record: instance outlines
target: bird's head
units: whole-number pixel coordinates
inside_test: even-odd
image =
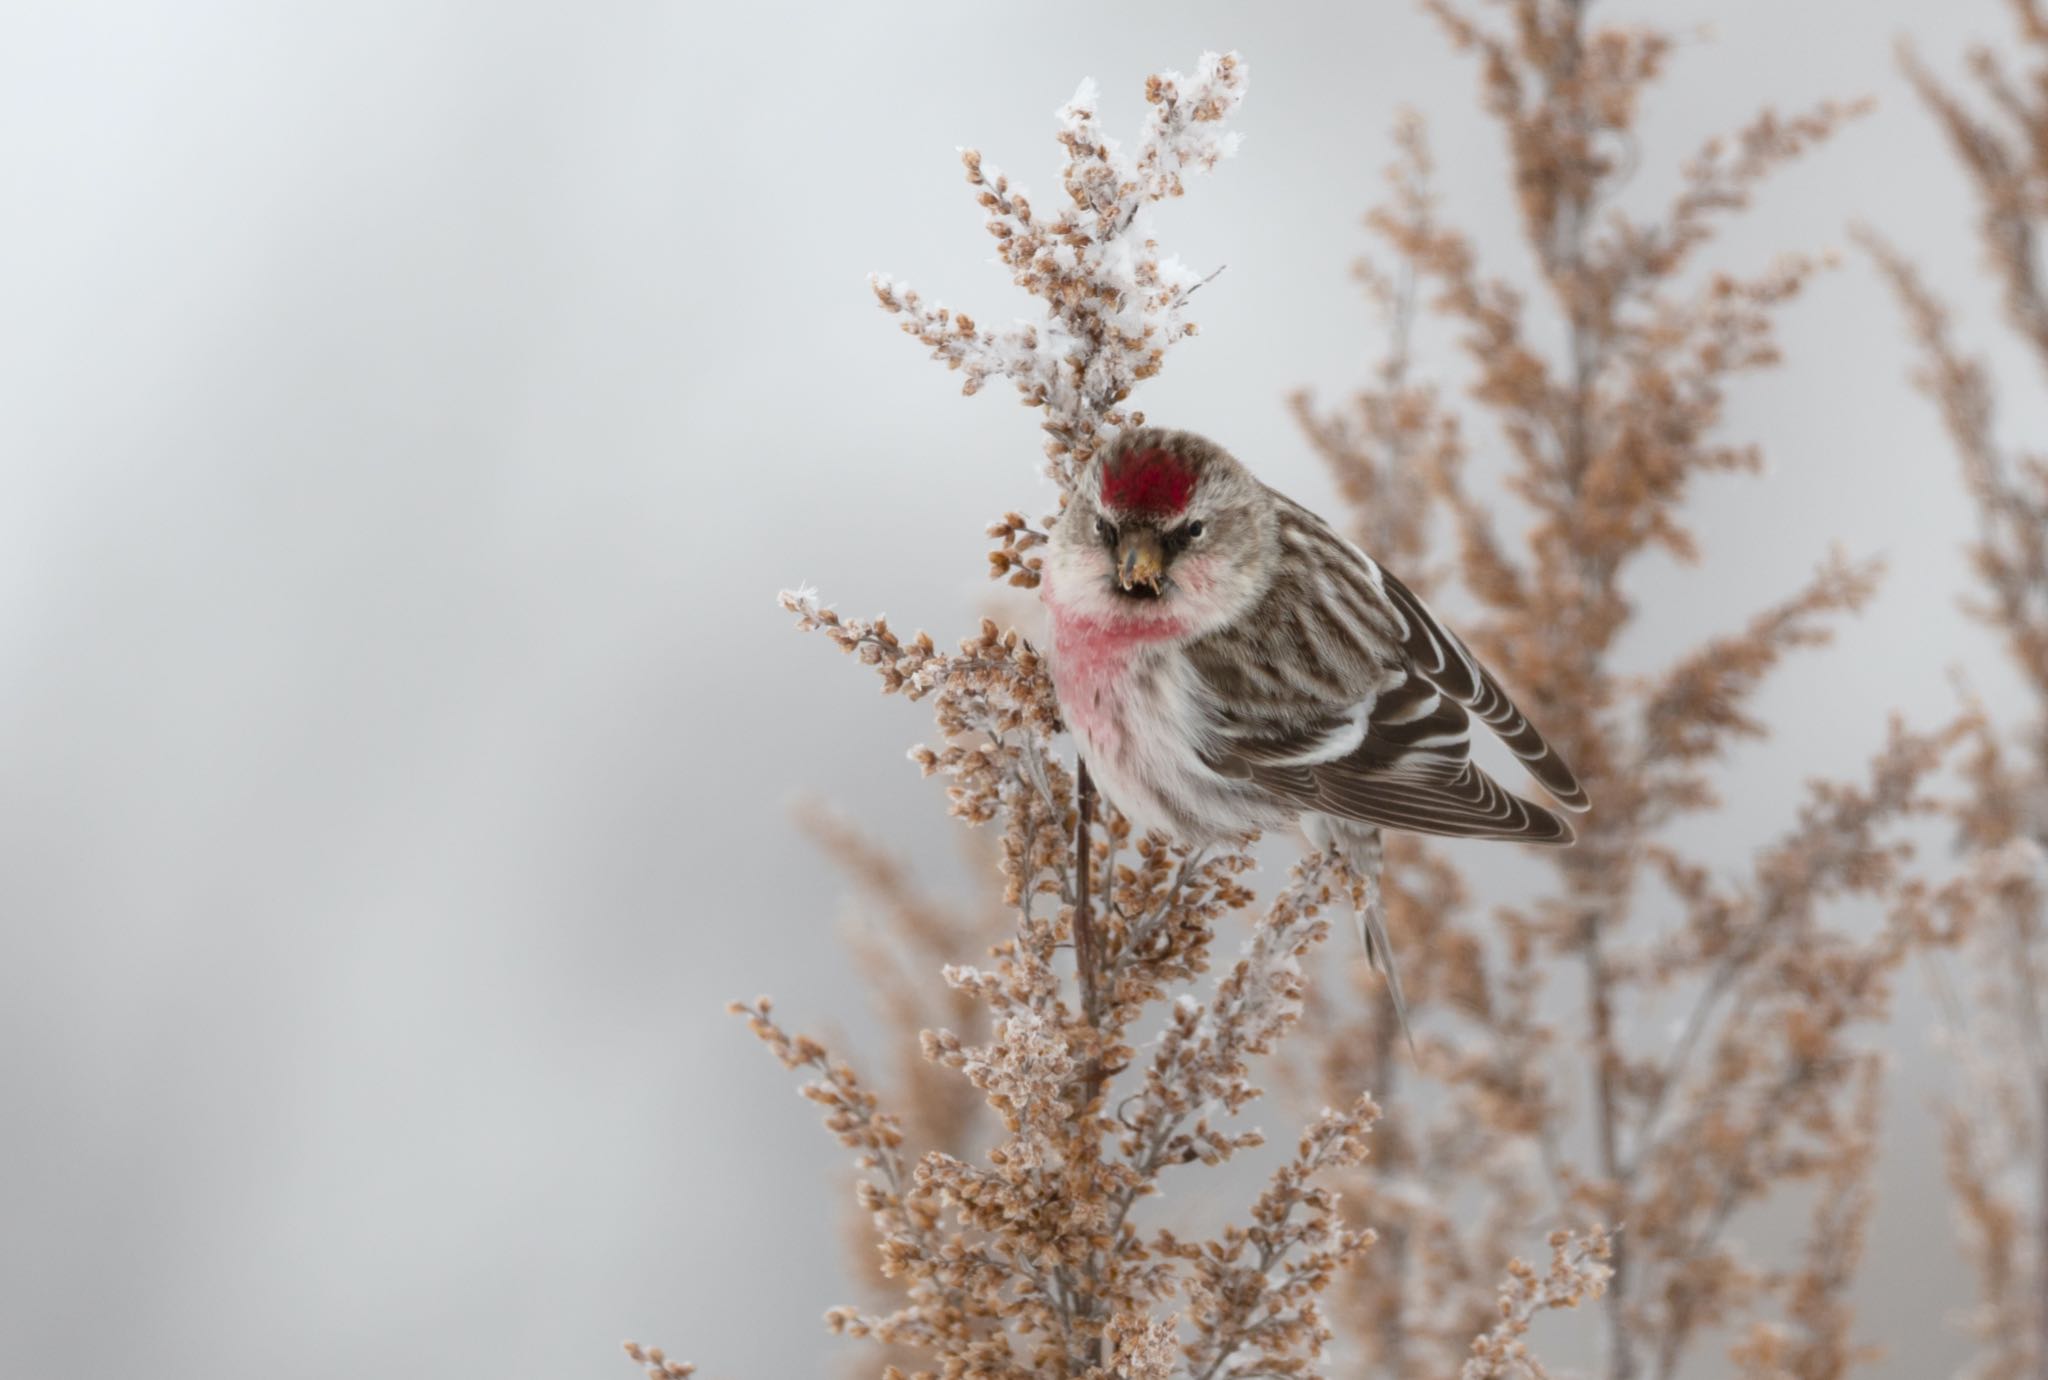
[[[1276,525],[1271,495],[1226,450],[1192,433],[1150,428],[1123,435],[1087,466],[1052,534],[1049,569],[1058,598],[1094,615],[1126,621],[1171,621],[1190,632],[1206,631],[1229,622],[1255,602],[1269,584]]]

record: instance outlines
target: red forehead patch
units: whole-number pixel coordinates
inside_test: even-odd
[[[1186,461],[1168,449],[1153,447],[1133,451],[1118,458],[1113,465],[1105,465],[1099,490],[1103,504],[1121,511],[1158,516],[1174,515],[1185,509],[1195,487],[1195,475]]]

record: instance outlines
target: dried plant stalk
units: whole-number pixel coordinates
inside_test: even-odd
[[[803,590],[782,597],[802,628],[819,633],[875,670],[885,691],[932,702],[940,739],[911,753],[926,774],[944,778],[953,815],[991,830],[1006,926],[1000,935],[936,913],[871,846],[829,820],[819,826],[829,847],[889,916],[898,949],[863,953],[893,1026],[921,1025],[918,1069],[900,1078],[901,1109],[814,1040],[787,1031],[765,997],[739,1008],[857,1158],[860,1202],[882,1281],[877,1307],[832,1309],[831,1328],[887,1347],[887,1375],[1186,1378],[1318,1375],[1331,1334],[1322,1300],[1373,1237],[1346,1220],[1330,1181],[1361,1164],[1379,1107],[1355,1085],[1311,1117],[1238,1224],[1198,1239],[1158,1217],[1153,1199],[1167,1179],[1210,1171],[1265,1141],[1240,1115],[1263,1094],[1258,1070],[1302,1024],[1309,957],[1328,935],[1330,907],[1349,905],[1352,879],[1320,856],[1306,859],[1257,914],[1235,959],[1215,958],[1218,927],[1253,909],[1244,851],[1198,855],[1158,834],[1141,837],[1106,803],[1091,810],[1085,779],[1058,754],[1059,712],[1041,657],[1022,637],[989,621],[949,653],[927,636],[840,615]],[[1064,493],[1098,445],[1143,417],[1123,409],[1130,393],[1194,327],[1183,310],[1203,280],[1160,253],[1143,216],[1232,149],[1224,124],[1243,96],[1247,67],[1237,56],[1207,54],[1193,76],[1157,75],[1145,85],[1151,116],[1129,154],[1101,134],[1090,84],[1060,111],[1066,206],[1050,215],[973,150],[963,159],[1012,278],[1045,305],[1045,320],[995,331],[879,276],[876,297],[973,392],[1000,375],[1046,417],[1048,472]],[[1587,1244],[1537,1288],[1511,1278],[1505,1313],[1475,1321],[1489,1356],[1517,1357],[1529,1315],[1591,1295],[1605,1275],[1596,1244]],[[1021,587],[1036,584],[1043,530],[1013,511],[992,526],[991,573]],[[987,957],[944,966],[942,992],[904,974],[898,955],[925,961],[974,935]],[[674,1362],[628,1347],[656,1376]]]

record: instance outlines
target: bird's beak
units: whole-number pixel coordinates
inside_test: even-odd
[[[1117,548],[1117,570],[1119,582],[1124,590],[1130,591],[1142,584],[1157,595],[1165,570],[1165,558],[1157,534],[1141,530],[1123,536]]]

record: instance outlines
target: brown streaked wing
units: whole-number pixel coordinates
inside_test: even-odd
[[[1535,843],[1569,843],[1574,834],[1562,817],[1511,794],[1467,759],[1466,714],[1418,678],[1413,680],[1437,706],[1425,715],[1385,725],[1370,717],[1362,743],[1339,757],[1309,760],[1320,745],[1329,744],[1346,718],[1338,715],[1306,725],[1296,734],[1269,733],[1224,737],[1204,760],[1222,775],[1247,782],[1298,807],[1361,822],[1437,835],[1518,840]],[[1382,699],[1404,705],[1412,699],[1397,690]],[[1403,741],[1421,727],[1428,729],[1427,741]]]
[[[1189,651],[1217,706],[1217,740],[1203,760],[1220,774],[1249,783],[1304,809],[1420,833],[1569,843],[1573,832],[1558,815],[1511,794],[1470,761],[1470,706],[1526,760],[1555,764],[1534,775],[1549,787],[1554,779],[1582,801],[1577,784],[1486,673],[1410,592],[1306,510],[1281,497],[1283,538],[1296,556],[1262,606],[1224,638],[1205,639]],[[1532,760],[1516,745],[1533,741],[1543,752]]]
[[[1591,802],[1571,770],[1462,641],[1436,618],[1423,601],[1388,571],[1378,570],[1390,603],[1400,612],[1407,626],[1402,646],[1418,671],[1478,717],[1507,745],[1527,770],[1561,805],[1578,813],[1587,810]]]

